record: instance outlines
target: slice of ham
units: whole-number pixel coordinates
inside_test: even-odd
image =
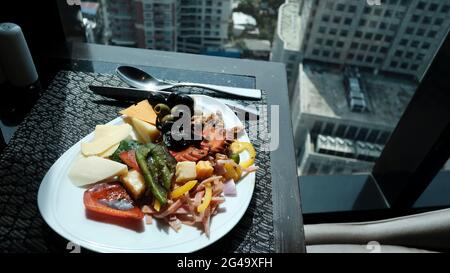
[[[180,206],[181,208],[182,203],[180,199],[177,200],[177,201],[170,205],[167,209],[162,212],[158,214],[154,214],[152,215],[156,218],[163,218],[169,215],[174,213]]]

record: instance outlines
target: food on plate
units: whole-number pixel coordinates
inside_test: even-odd
[[[69,172],[69,177],[74,184],[78,186],[82,186],[94,183],[117,176],[127,174],[128,170],[127,166],[123,164],[107,159],[101,157],[95,156],[86,157],[81,155],[76,159],[71,168]]]
[[[147,100],[143,100],[137,104],[133,105],[128,108],[121,111],[120,110],[120,114],[133,118],[133,117],[151,124],[154,125],[156,124],[156,114],[153,109],[149,102]]]
[[[166,98],[152,94],[149,99],[132,106],[120,112],[125,116],[123,125],[99,125],[95,128],[93,141],[82,143],[81,154],[74,162],[69,173],[70,180],[77,186],[90,185],[84,194],[84,204],[87,210],[113,217],[142,220],[151,225],[154,219],[165,222],[176,231],[180,230],[182,224],[199,227],[208,237],[211,218],[219,212],[219,207],[225,200],[225,196],[234,196],[238,194],[236,184],[247,174],[256,170],[254,163],[256,153],[251,143],[238,141],[242,128],[226,128],[221,112],[210,114],[194,113],[194,102],[192,98],[184,94],[172,93]],[[173,125],[182,118],[189,118],[178,131],[174,132]]]
[[[102,125],[110,129],[99,137],[94,138],[93,141],[81,144],[81,150],[84,156],[98,155],[103,153],[110,148],[118,143],[122,140],[128,137],[132,129],[132,127],[128,124],[124,124],[120,125]]]
[[[100,184],[95,184],[85,191],[83,198],[84,204],[87,210],[105,215],[116,217],[132,219],[143,219],[144,215],[139,207],[135,203],[124,188],[118,183],[102,183]]]

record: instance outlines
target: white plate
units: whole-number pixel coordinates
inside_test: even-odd
[[[219,206],[226,211],[211,217],[210,239],[197,228],[184,225],[178,233],[171,229],[168,225],[154,220],[152,225],[143,225],[139,228],[103,222],[91,219],[86,216],[83,200],[83,194],[86,189],[74,186],[68,177],[69,168],[80,151],[81,143],[90,141],[93,137],[93,132],[68,149],[52,166],[41,183],[38,194],[38,205],[40,212],[48,225],[67,240],[91,250],[101,252],[190,252],[198,250],[212,244],[230,231],[239,221],[244,214],[250,202],[255,187],[255,173],[251,173],[242,179],[237,185],[237,197],[226,197],[226,201]],[[218,111],[222,112],[226,128],[243,125],[229,107],[210,97],[195,95],[194,97],[196,108],[201,110],[205,113],[210,113]],[[118,117],[108,124],[119,124],[123,123],[122,117]],[[249,141],[247,134],[240,136],[240,141]]]

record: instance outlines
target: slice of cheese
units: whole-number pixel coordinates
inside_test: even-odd
[[[103,137],[114,134],[116,131],[118,127],[114,125],[97,125],[95,130],[94,133],[94,139],[102,138]],[[98,156],[103,157],[108,157],[112,155],[117,149],[121,143],[117,143],[105,151],[99,154],[98,155]]]
[[[72,165],[68,175],[74,185],[78,186],[82,186],[98,182],[116,176],[125,175],[128,173],[128,169],[126,165],[107,159],[96,156],[92,156],[88,157],[80,156]]]
[[[137,135],[140,142],[145,143],[154,142],[160,136],[160,132],[159,131],[155,126],[146,122],[133,117],[131,120],[132,125]]]
[[[129,117],[133,117],[149,123],[155,125],[156,123],[156,118],[157,116],[152,107],[147,100],[143,100],[137,104],[133,105],[128,108],[121,111],[120,110],[120,114],[125,115]]]
[[[100,137],[94,137],[94,141],[87,143],[82,143],[81,148],[83,155],[88,156],[93,155],[97,155],[101,154],[110,149],[112,149],[112,146],[117,145],[119,142],[128,137],[132,129],[132,127],[128,124],[123,124],[121,125],[108,125],[114,127],[107,129],[100,129]]]

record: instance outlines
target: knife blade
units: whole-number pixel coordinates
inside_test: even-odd
[[[156,91],[151,90],[141,89],[126,87],[102,86],[89,85],[89,89],[96,94],[106,97],[118,100],[122,100],[132,102],[137,102],[148,98],[153,93],[159,93],[167,96],[172,92],[164,91]],[[233,109],[250,113],[257,116],[259,115],[258,110],[254,107],[248,107],[239,103],[235,101],[230,101],[226,99],[220,98],[215,98],[231,107]]]

